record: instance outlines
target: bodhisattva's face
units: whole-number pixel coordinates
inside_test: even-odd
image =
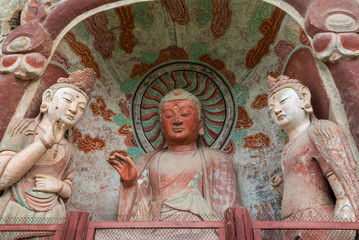
[[[275,124],[277,124],[280,128],[284,130],[289,131],[295,128],[304,122],[305,119],[310,117],[303,109],[304,103],[298,96],[295,90],[291,88],[284,88],[273,94],[268,100],[268,105],[270,114]]]
[[[88,101],[84,95],[78,91],[74,89],[70,88],[61,88],[56,91],[55,95],[52,100],[48,104],[48,110],[45,115],[49,121],[61,119],[65,124],[67,129],[69,129],[76,125],[76,124],[81,118],[85,110]]]
[[[169,146],[175,146],[186,145],[195,143],[198,136],[199,135],[200,125],[197,107],[193,101],[187,100],[175,100],[166,102],[162,106],[162,129]]]

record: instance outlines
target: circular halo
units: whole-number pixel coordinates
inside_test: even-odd
[[[135,135],[139,146],[147,152],[161,149],[166,146],[166,141],[161,131],[160,123],[159,108],[160,101],[166,94],[174,89],[181,88],[195,95],[202,102],[202,108],[204,124],[204,136],[199,137],[200,145],[220,149],[224,147],[234,126],[236,117],[235,112],[235,104],[233,96],[225,78],[214,68],[201,62],[187,61],[167,62],[152,69],[144,76],[142,81],[133,95],[132,106],[132,116]]]

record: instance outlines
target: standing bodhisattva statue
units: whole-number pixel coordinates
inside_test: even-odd
[[[53,85],[43,93],[39,116],[33,119],[22,119],[17,122],[3,139],[1,143],[0,158],[0,189],[5,191],[0,198],[0,209],[1,223],[42,223],[41,219],[37,222],[35,218],[56,218],[61,219],[66,216],[66,211],[64,201],[72,195],[72,185],[74,170],[74,159],[75,149],[73,145],[68,139],[68,132],[81,118],[88,103],[90,94],[94,90],[95,74],[91,68],[71,73],[68,78],[61,78]]]
[[[192,94],[182,89],[175,89],[162,98],[159,109],[162,130],[168,144],[168,148],[146,154],[139,158],[135,166],[130,158],[117,154],[108,159],[109,163],[118,171],[122,179],[119,203],[119,219],[171,220],[208,220],[212,215],[221,214],[229,207],[236,205],[239,201],[236,179],[231,158],[225,153],[214,149],[197,146],[197,137],[204,133],[201,102]]]
[[[331,121],[315,119],[310,101],[311,97],[310,90],[297,80],[284,76],[280,76],[276,79],[268,77],[269,83],[268,104],[270,115],[275,123],[288,134],[289,142],[285,145],[282,156],[282,164],[283,180],[275,174],[271,179],[271,183],[276,189],[283,187],[283,191],[281,210],[283,220],[292,221],[328,221],[332,220],[351,221],[356,221],[359,216],[358,208],[359,200],[359,188],[356,170],[356,165],[346,137],[338,125]],[[288,231],[283,239],[352,239],[355,233],[351,231],[345,231],[340,235],[335,236],[335,232],[323,231]]]

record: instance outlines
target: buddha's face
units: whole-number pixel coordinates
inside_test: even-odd
[[[66,129],[72,128],[81,118],[85,110],[88,101],[84,95],[78,91],[74,89],[70,88],[59,88],[56,92],[53,98],[48,103],[48,110],[45,114],[48,120],[57,120],[61,119],[65,124]]]
[[[162,129],[165,137],[169,145],[175,146],[191,144],[195,143],[199,133],[200,125],[197,107],[193,101],[189,100],[175,100],[166,102],[162,106],[162,112],[161,116],[162,122]]]
[[[276,124],[282,129],[287,131],[292,129],[298,126],[307,118],[309,118],[309,116],[304,109],[304,101],[299,98],[295,90],[291,88],[283,88],[269,97],[268,101],[268,105],[270,114],[275,124]]]

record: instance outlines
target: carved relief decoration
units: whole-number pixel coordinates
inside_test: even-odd
[[[158,106],[162,97],[167,93],[173,89],[182,88],[196,95],[201,101],[203,105],[205,135],[201,139],[203,146],[211,146],[217,148],[222,148],[228,137],[234,125],[235,115],[234,100],[224,78],[213,69],[207,65],[185,61],[177,61],[160,65],[145,75],[140,85],[134,94],[132,109],[134,118],[133,123],[137,139],[145,151],[149,151],[155,149],[160,149],[164,147],[166,143],[161,131],[158,110]]]
[[[357,33],[342,33],[322,32],[324,33],[319,33],[314,36],[313,41],[313,45],[314,55],[317,59],[325,61],[336,62],[343,57],[349,59],[353,59],[359,56],[359,38]]]
[[[275,42],[277,35],[283,19],[285,15],[285,12],[275,7],[272,12],[269,18],[263,20],[258,31],[264,35],[262,39],[258,42],[257,47],[253,48],[247,53],[245,61],[245,66],[250,69],[255,67],[260,61],[263,56],[267,55],[270,51],[269,46]]]
[[[310,41],[309,40],[306,34],[303,30],[304,29],[300,29],[299,33],[299,37],[301,44],[306,46],[311,47]]]
[[[66,56],[66,55],[61,52],[57,50],[58,51],[55,51],[53,55],[51,60],[58,63],[59,64],[63,67],[68,70],[70,70],[71,66],[71,64]]]
[[[90,49],[84,44],[78,41],[77,41],[75,36],[72,32],[68,32],[64,37],[63,39],[68,45],[74,53],[80,57],[80,62],[84,67],[88,67],[93,69],[96,73],[97,78],[101,77],[101,72],[98,64],[94,58]]]
[[[271,141],[270,137],[263,133],[258,133],[258,134],[247,136],[244,138],[245,144],[242,146],[245,148],[249,148],[253,150],[264,148],[268,146],[271,142]]]
[[[91,16],[83,21],[85,25],[87,30],[94,38],[93,42],[93,46],[96,51],[100,53],[100,54],[104,59],[108,59],[112,58],[112,53],[114,49],[114,43],[116,39],[115,35],[110,31],[107,28],[108,20],[106,14],[103,12]]]
[[[111,122],[113,117],[117,115],[110,109],[106,109],[107,107],[107,106],[103,98],[102,97],[98,97],[96,100],[96,103],[91,103],[90,106],[89,106],[95,116],[99,116],[101,115],[105,121]]]
[[[77,149],[84,152],[85,153],[89,153],[93,151],[100,150],[104,149],[106,146],[106,141],[102,139],[96,137],[92,138],[89,134],[86,134],[82,139],[82,133],[77,129],[73,129],[71,135],[73,143],[76,145]]]
[[[294,50],[295,46],[294,44],[288,41],[282,40],[280,40],[276,45],[274,49],[274,53],[279,57],[278,62],[278,70],[280,73],[283,69],[286,61],[290,53]]]
[[[119,39],[119,43],[121,48],[126,52],[131,53],[136,44],[135,41],[135,36],[133,32],[133,31],[135,27],[134,20],[134,16],[133,12],[132,7],[130,4],[129,6],[125,6],[120,8],[115,8],[114,10],[120,20],[120,27],[121,31]]]
[[[220,38],[224,36],[226,29],[230,27],[231,22],[232,12],[229,7],[231,1],[229,0],[222,0],[220,1],[213,1],[213,8],[212,12],[213,14],[213,18],[211,24],[211,30],[213,37],[218,38]]]
[[[175,22],[182,25],[187,25],[185,24],[189,23],[190,19],[188,12],[187,6],[184,0],[161,0],[161,3],[165,8],[170,15],[171,19]]]
[[[245,108],[241,106],[238,106],[237,109],[237,116],[238,114],[237,121],[235,127],[236,130],[245,129],[246,129],[250,128],[253,124],[253,122],[251,118]]]
[[[268,101],[268,96],[265,92],[264,94],[260,94],[256,96],[255,100],[251,103],[251,108],[253,109],[260,110],[267,106],[268,104],[267,99]]]
[[[120,135],[126,136],[132,131],[131,126],[132,125],[123,124],[125,125],[123,125],[118,129],[117,133]]]

